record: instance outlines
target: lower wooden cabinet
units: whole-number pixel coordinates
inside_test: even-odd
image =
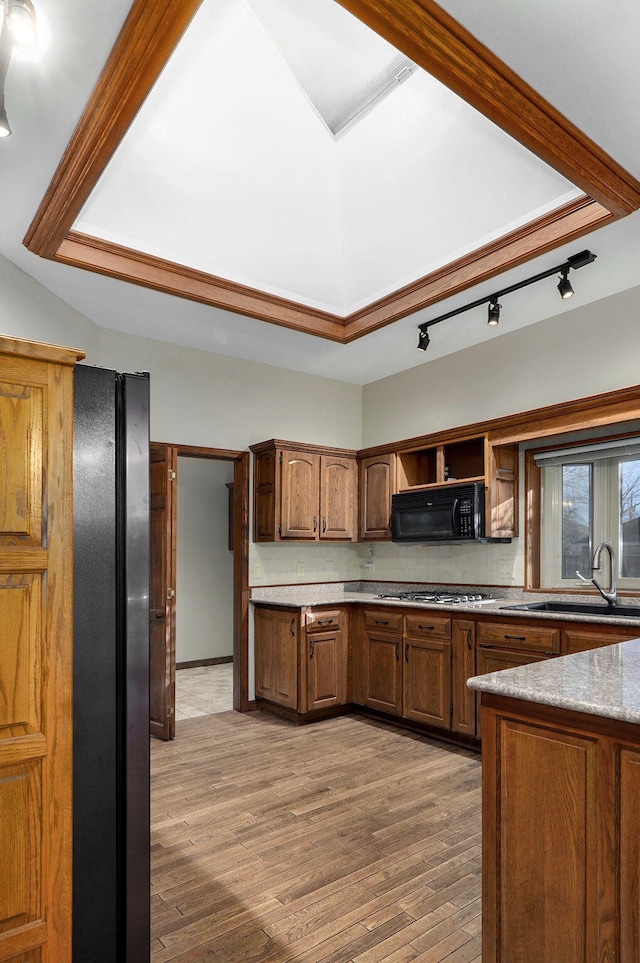
[[[452,645],[450,641],[405,637],[404,646],[403,687],[403,717],[413,720],[449,729],[451,725],[452,708],[451,687]]]
[[[343,705],[348,702],[348,642],[346,613],[344,609],[325,610],[319,608],[304,612],[299,609],[264,606],[255,606],[255,623],[256,698],[292,710],[299,715]]]
[[[305,712],[329,708],[345,704],[348,700],[348,661],[346,617],[343,611],[328,611],[318,610],[306,615],[306,658],[301,660],[306,672],[306,685],[303,672],[301,683],[301,699],[298,708],[300,712]]]
[[[640,735],[637,726],[520,701],[484,695],[483,700],[483,963],[594,963],[598,961],[638,963],[640,957]]]
[[[295,610],[270,607],[255,607],[255,641],[256,697],[296,710],[298,702],[298,658],[299,636],[299,615]]]
[[[398,715],[402,713],[403,682],[402,649],[403,641],[401,631],[388,635],[368,629],[366,633],[364,649],[365,668],[364,675],[365,687],[363,703],[367,706],[385,712]]]
[[[451,691],[452,712],[451,725],[452,730],[470,736],[476,736],[476,693],[467,686],[467,680],[477,674],[476,667],[475,632],[475,621],[453,619],[452,624],[452,668]]]

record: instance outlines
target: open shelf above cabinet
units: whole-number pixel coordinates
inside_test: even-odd
[[[483,481],[485,477],[485,436],[406,451],[397,452],[397,491],[403,491],[448,483]]]

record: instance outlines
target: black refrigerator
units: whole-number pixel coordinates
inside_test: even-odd
[[[74,731],[73,963],[147,963],[150,959],[150,869],[149,702],[149,374],[122,374],[102,368],[78,365],[75,380],[74,493]]]

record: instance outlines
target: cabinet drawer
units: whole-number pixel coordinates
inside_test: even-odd
[[[341,610],[322,610],[306,613],[306,628],[308,632],[326,631],[332,629],[340,628],[341,624]]]
[[[560,649],[560,631],[557,629],[535,625],[487,623],[479,622],[477,626],[477,644],[481,647],[495,647],[553,653],[558,653]]]
[[[406,635],[420,638],[434,638],[446,640],[451,639],[451,618],[437,617],[428,612],[421,615],[406,615]]]
[[[574,630],[562,631],[562,654],[572,654],[619,643],[640,636],[640,631],[628,630],[623,634],[613,634],[605,627],[604,631],[582,630]]]
[[[388,611],[382,610],[365,610],[365,625],[367,629],[372,629],[381,632],[398,632],[402,633],[403,621],[403,613],[400,611]]]

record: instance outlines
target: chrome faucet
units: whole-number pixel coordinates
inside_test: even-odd
[[[609,555],[610,563],[610,582],[609,591],[605,590],[595,578],[589,579],[584,578],[577,569],[576,574],[582,581],[587,582],[591,581],[608,604],[611,606],[617,605],[616,562],[614,550],[611,544],[606,541],[602,541],[597,547],[594,553],[592,565],[592,571],[599,571],[601,566],[601,561],[600,561],[602,550],[606,549]]]

